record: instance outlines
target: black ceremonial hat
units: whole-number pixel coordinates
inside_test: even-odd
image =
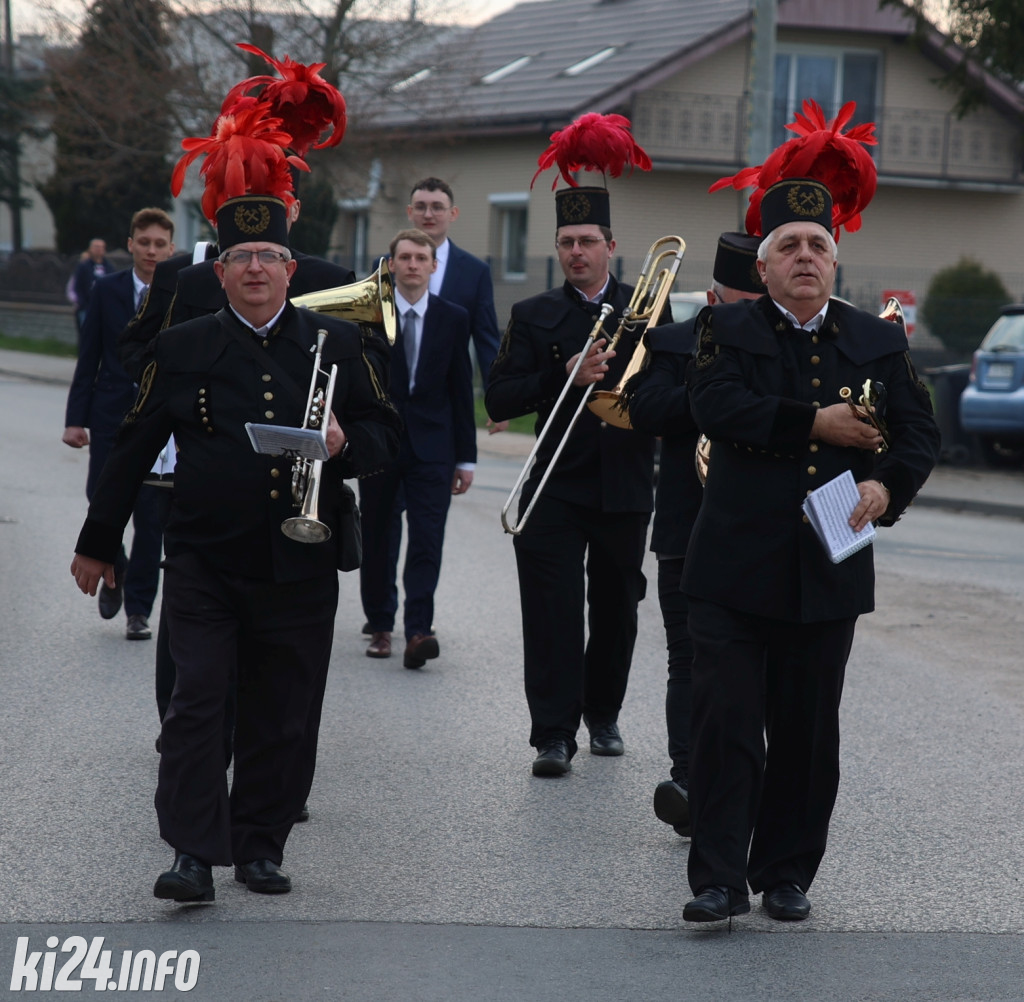
[[[216,225],[219,248],[223,252],[238,244],[248,242],[271,242],[288,248],[287,211],[283,200],[272,196],[249,194],[226,200],[216,212]]]
[[[725,232],[720,235],[714,264],[713,277],[715,281],[725,287],[744,292],[763,294],[765,289],[757,270],[757,251],[762,238],[738,232]]]
[[[556,227],[572,225],[591,224],[611,228],[610,217],[610,202],[608,189],[601,187],[576,187],[561,188],[555,193],[556,207]]]
[[[762,197],[760,209],[762,235],[766,236],[779,226],[793,222],[807,222],[818,223],[831,234],[833,201],[829,189],[819,181],[809,178],[791,178],[778,182],[767,189]]]

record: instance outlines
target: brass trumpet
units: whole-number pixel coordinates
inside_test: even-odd
[[[685,249],[685,242],[679,236],[666,236],[655,242],[648,251],[632,296],[623,312],[616,330],[604,350],[614,350],[624,332],[633,331],[641,324],[656,323],[670,292]],[[568,424],[528,505],[517,523],[509,524],[508,514],[525,481],[542,444],[554,423],[580,369],[596,340],[605,334],[604,323],[614,310],[611,304],[605,303],[601,310],[557,399],[501,511],[501,522],[506,532],[515,536],[521,533],[555,466],[585,406],[594,394],[596,383],[589,386],[584,391]],[[617,412],[618,420],[614,421],[602,410],[592,409],[605,420],[624,428],[630,427],[627,414],[623,423],[623,413],[619,404],[621,384],[605,395],[613,400],[604,407]],[[672,265],[654,274],[654,270],[668,255],[673,258]],[[673,245],[675,250],[658,250],[665,243]],[[639,344],[634,351],[634,356],[641,350]]]
[[[306,543],[320,543],[331,539],[331,529],[318,519],[318,502],[323,459],[294,458],[291,486],[293,501],[300,510],[300,514],[285,520],[281,526],[282,532],[294,541]],[[321,362],[323,346],[327,335],[327,331],[319,330],[313,371],[302,429],[325,430],[330,418],[332,402],[338,366],[333,364],[329,373],[322,369]],[[317,384],[321,375],[328,376],[326,388]]]

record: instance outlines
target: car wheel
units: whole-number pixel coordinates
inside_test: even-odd
[[[1016,468],[1024,465],[1024,445],[1016,443],[1005,444],[994,438],[979,437],[979,445],[981,454],[986,464],[993,468]]]

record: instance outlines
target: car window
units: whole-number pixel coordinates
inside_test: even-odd
[[[1001,316],[994,324],[980,346],[982,350],[991,351],[1024,350],[1024,313],[1005,315]]]

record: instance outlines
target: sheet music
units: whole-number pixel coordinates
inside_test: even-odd
[[[299,457],[311,460],[328,460],[329,454],[326,443],[326,431],[246,422],[245,427],[255,452],[276,456],[281,455],[291,458]]]
[[[871,522],[858,533],[853,530],[848,521],[860,501],[860,495],[851,471],[847,470],[807,496],[803,503],[803,509],[816,533],[825,547],[831,561],[836,564],[871,543],[876,535],[876,529]]]

